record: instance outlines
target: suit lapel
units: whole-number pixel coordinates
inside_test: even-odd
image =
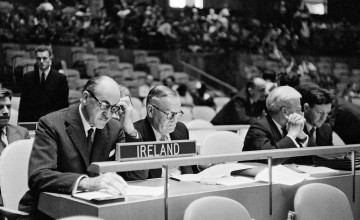
[[[144,134],[145,134],[143,138],[144,140],[151,141],[156,141],[156,138],[154,132],[150,123],[147,117],[144,119],[145,127]]]
[[[282,136],[278,128],[272,119],[268,114],[266,117],[266,118],[268,121],[268,122],[270,129],[271,133],[272,131],[272,135],[274,138],[274,143],[275,143],[281,140],[282,138]]]
[[[77,106],[72,107],[67,115],[66,120],[68,124],[68,125],[65,130],[68,135],[78,150],[83,159],[86,166],[89,166],[90,162],[90,153],[88,148],[87,147],[87,141],[85,133],[84,128],[79,111],[79,105],[75,105]]]
[[[9,125],[8,126],[7,124],[6,129],[7,134],[6,134],[8,141],[9,144],[13,142],[21,139],[21,135],[18,133],[17,129],[16,129]]]

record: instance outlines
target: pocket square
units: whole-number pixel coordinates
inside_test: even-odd
[[[109,157],[112,157],[115,153],[115,149],[111,151],[109,155]]]

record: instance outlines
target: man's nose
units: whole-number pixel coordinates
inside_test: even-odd
[[[10,108],[8,106],[4,106],[2,110],[2,113],[5,114],[9,114],[10,112]]]

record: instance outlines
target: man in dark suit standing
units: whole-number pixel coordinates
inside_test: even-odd
[[[291,87],[287,86],[280,86],[282,87],[275,88],[266,99],[266,105],[269,114],[255,122],[251,125],[245,138],[243,151],[280,149],[287,148],[306,147],[308,137],[303,130],[305,123],[305,118],[303,117],[301,105],[300,101],[301,95],[300,93]],[[281,164],[289,158],[273,159],[273,165]]]
[[[211,123],[215,125],[221,125],[244,124],[250,124],[254,121],[261,117],[265,112],[265,103],[264,101],[266,97],[266,84],[265,80],[259,77],[255,77],[250,79],[247,83],[246,87],[233,97],[231,99],[215,116],[212,120]]]
[[[178,93],[166,86],[162,86],[157,86],[150,90],[146,100],[147,117],[134,123],[135,128],[139,133],[143,141],[164,141],[189,139],[189,134],[188,130],[184,124],[177,120],[184,114],[181,110],[181,102]],[[153,178],[159,178],[165,173],[160,169],[152,169],[150,170],[141,170],[126,174],[126,178],[130,180]],[[186,173],[193,173],[192,167],[188,166],[183,167],[169,167],[169,175],[178,175]]]
[[[49,46],[41,45],[35,49],[36,61],[35,70],[24,75],[22,86],[18,120],[20,122],[37,122],[40,117],[60,109],[68,107],[68,97],[69,91],[66,76],[59,73],[51,67],[52,61],[52,51]]]
[[[73,191],[79,190],[83,191],[87,190],[90,191],[105,190],[115,194],[124,193],[127,184],[120,176],[115,173],[106,173],[99,176],[91,177],[87,170],[88,166],[93,162],[114,160],[116,143],[128,141],[139,141],[139,136],[132,123],[131,114],[132,107],[129,100],[121,99],[118,84],[112,79],[106,76],[102,76],[92,78],[88,81],[83,92],[80,104],[54,112],[40,118],[29,163],[29,179],[28,183],[30,189],[25,195],[20,202],[19,209],[26,212],[31,213],[30,219],[46,219],[46,216],[36,209],[40,192],[52,192],[69,194]],[[125,111],[123,124],[111,117],[114,114],[121,110],[122,107]]]

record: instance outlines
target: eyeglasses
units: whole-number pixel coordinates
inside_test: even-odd
[[[111,105],[105,102],[99,100],[93,93],[94,92],[92,92],[88,90],[86,90],[99,104],[100,109],[102,110],[106,110],[110,109],[112,113],[114,113],[118,112],[121,108],[120,106],[115,105]]]
[[[167,119],[170,120],[174,118],[179,119],[182,117],[183,113],[181,110],[178,112],[166,112],[161,110],[157,107],[151,104],[149,104],[159,111],[165,114]]]

